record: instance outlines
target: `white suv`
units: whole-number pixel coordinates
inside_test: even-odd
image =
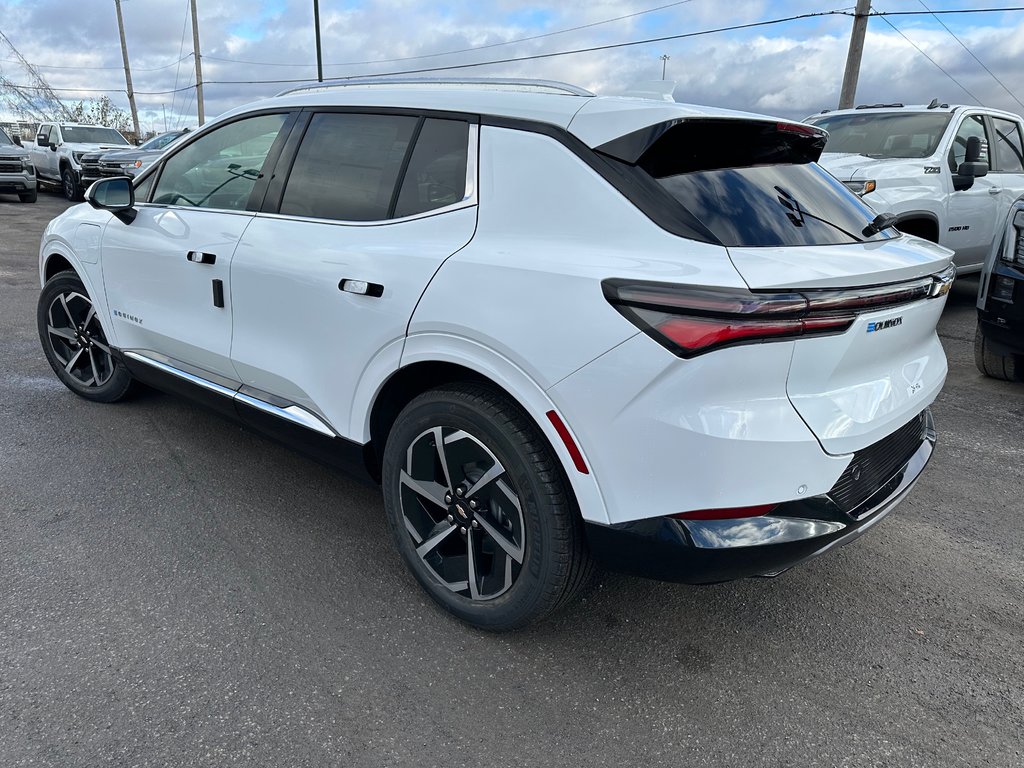
[[[850,540],[880,520],[908,493],[931,454],[934,434],[928,408],[943,384],[947,366],[935,329],[954,273],[948,249],[886,228],[854,194],[815,164],[826,138],[819,129],[762,117],[640,99],[599,97],[571,86],[539,82],[389,82],[300,89],[227,113],[183,142],[137,179],[105,179],[47,228],[41,245],[38,323],[43,348],[57,375],[79,396],[106,402],[124,398],[135,379],[189,395],[333,462],[353,466],[379,483],[399,553],[431,598],[465,621],[494,630],[524,625],[568,601],[586,581],[595,560],[625,571],[693,584],[775,573]]]

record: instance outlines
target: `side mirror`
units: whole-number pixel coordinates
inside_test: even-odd
[[[974,136],[968,137],[965,154],[965,162],[970,163],[980,162],[982,150],[982,141],[980,137]]]
[[[12,141],[18,146],[23,146],[21,136],[17,134],[16,134],[12,137]]]
[[[36,142],[38,146],[44,147],[48,145],[47,138],[47,134],[39,134],[36,138]]]
[[[56,152],[57,150],[57,144],[55,143],[51,143],[50,142],[49,147],[51,151]]]
[[[968,138],[965,153],[965,161],[959,165],[956,172],[953,176],[953,186],[955,191],[966,191],[972,187],[976,178],[986,176],[989,171],[989,163],[985,160],[981,160],[984,145],[980,137],[974,136]]]
[[[91,206],[99,210],[108,210],[126,225],[131,223],[136,217],[134,189],[131,179],[127,177],[113,177],[99,180],[92,184],[86,192],[85,199]]]

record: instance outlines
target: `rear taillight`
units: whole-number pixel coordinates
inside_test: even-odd
[[[956,271],[951,266],[938,275],[901,283],[842,290],[821,289],[780,292],[753,292],[745,290],[676,285],[656,282],[609,279],[602,282],[605,298],[625,317],[655,340],[680,357],[688,358],[727,346],[842,333],[850,327],[859,313],[886,308],[946,294]]]

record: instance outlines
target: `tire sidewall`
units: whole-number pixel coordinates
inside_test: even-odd
[[[79,198],[78,183],[73,170],[69,167],[65,166],[61,174],[61,188],[65,198],[70,201],[77,201]]]
[[[521,626],[543,610],[546,594],[558,576],[551,550],[558,538],[553,516],[566,513],[551,503],[550,489],[529,467],[529,462],[519,441],[500,427],[490,409],[477,407],[445,391],[437,391],[424,394],[412,401],[400,415],[387,441],[383,465],[383,490],[388,523],[400,553],[419,583],[437,603],[461,619],[481,628],[499,630]],[[416,553],[414,545],[403,524],[400,497],[399,471],[404,468],[406,451],[410,444],[425,431],[438,426],[464,430],[485,444],[504,466],[522,507],[526,536],[523,565],[516,580],[505,594],[491,600],[478,601],[453,593],[438,581]]]

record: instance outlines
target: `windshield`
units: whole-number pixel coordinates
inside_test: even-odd
[[[157,136],[140,145],[139,150],[157,150],[162,149],[172,142],[184,133],[182,130],[181,132],[169,132]]]
[[[902,113],[887,113],[847,114],[811,118],[806,121],[829,132],[825,151],[836,153],[855,153],[874,158],[923,158],[933,155],[951,118],[951,113]]]
[[[10,145],[14,143],[8,136],[4,130],[0,129],[0,145]]]
[[[114,129],[90,126],[60,126],[64,142],[75,143],[85,143],[129,145],[126,139]]]

